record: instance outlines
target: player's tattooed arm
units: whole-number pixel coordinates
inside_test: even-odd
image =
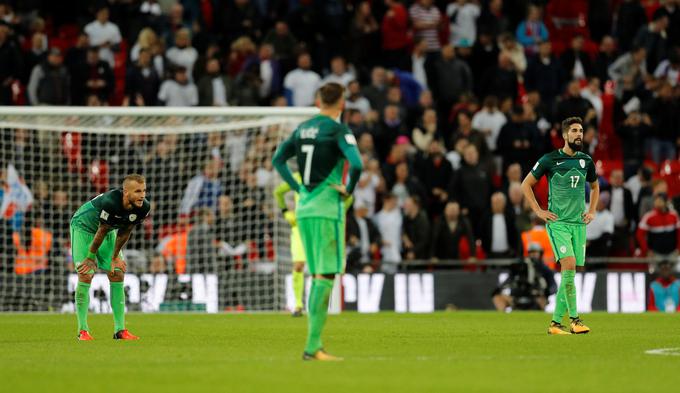
[[[97,231],[90,245],[88,255],[78,267],[76,271],[80,274],[86,274],[92,270],[96,270],[97,266],[95,259],[95,255],[96,255],[105,237],[111,228],[108,224],[100,223]]]

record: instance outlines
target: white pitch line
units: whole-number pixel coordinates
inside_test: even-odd
[[[676,347],[677,348],[665,348],[653,349],[645,351],[645,354],[653,355],[672,356],[680,356],[680,348]]]

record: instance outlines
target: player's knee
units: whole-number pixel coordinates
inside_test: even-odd
[[[305,266],[304,262],[295,262],[293,268],[294,271],[297,272],[303,272],[304,270],[304,266]]]
[[[83,283],[90,284],[93,278],[94,274],[80,274],[79,272],[78,277],[78,281]]]
[[[561,266],[563,270],[575,270],[576,266],[576,261],[574,257],[565,257],[567,258],[562,258],[560,261]]]
[[[108,272],[107,275],[109,279],[110,282],[120,282],[124,281],[124,274],[122,271],[116,270],[113,272]]]

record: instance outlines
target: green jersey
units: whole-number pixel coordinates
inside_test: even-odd
[[[578,151],[573,157],[568,155],[560,149],[542,156],[530,171],[536,179],[540,179],[543,174],[547,176],[549,187],[549,210],[558,216],[557,222],[569,224],[584,224],[582,216],[585,211],[585,188],[586,182],[591,183],[597,180],[595,166],[590,155]]]
[[[350,179],[347,185],[347,192],[352,193],[360,174],[362,167],[361,160],[355,137],[347,127],[324,115],[319,115],[300,124],[290,137],[279,146],[273,160],[274,165],[291,188],[299,193],[299,198],[296,209],[297,218],[314,217],[328,218],[340,220],[344,215],[344,209],[343,198],[331,185],[342,185],[346,162],[349,161],[349,171]],[[286,160],[295,156],[301,176],[301,184],[295,180],[286,164]]]
[[[96,233],[101,222],[115,229],[119,229],[132,225],[140,225],[148,215],[150,210],[150,202],[145,198],[141,209],[133,205],[131,209],[127,210],[123,207],[123,191],[120,189],[115,189],[99,195],[81,206],[75,213],[71,220],[71,225],[92,234]]]

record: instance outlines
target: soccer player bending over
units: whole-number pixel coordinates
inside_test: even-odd
[[[129,340],[140,339],[125,329],[125,311],[124,276],[126,269],[126,263],[121,252],[122,248],[128,240],[134,226],[141,224],[150,212],[150,202],[145,198],[146,190],[146,182],[143,176],[133,173],[124,178],[122,189],[115,189],[99,195],[79,208],[71,219],[70,227],[72,255],[79,279],[75,294],[76,311],[78,323],[78,339],[82,341],[93,340],[87,322],[90,284],[97,268],[105,270],[110,282],[110,297],[114,320],[114,339]]]
[[[561,280],[556,297],[556,304],[552,320],[548,329],[548,334],[580,334],[587,333],[591,330],[584,325],[578,314],[574,279],[576,268],[583,269],[585,264],[586,246],[586,227],[594,218],[599,197],[599,186],[594,164],[591,157],[581,151],[583,144],[583,131],[582,120],[577,117],[569,117],[562,122],[562,133],[565,143],[563,148],[544,155],[534,166],[522,183],[523,192],[537,216],[546,221],[546,227],[555,256],[561,267]],[[548,210],[543,210],[538,203],[533,192],[533,187],[544,174],[549,181],[549,201]],[[586,212],[585,197],[585,182],[589,183],[591,188],[590,199],[590,207]],[[569,313],[570,323],[569,332],[562,324],[565,311]]]
[[[345,263],[344,250],[344,202],[354,190],[362,170],[362,164],[355,138],[349,129],[337,121],[344,107],[344,88],[336,83],[327,83],[319,89],[319,97],[321,110],[320,114],[300,124],[293,134],[278,147],[273,159],[274,166],[285,181],[299,196],[295,214],[309,270],[313,277],[308,308],[308,336],[303,356],[304,360],[342,360],[325,352],[321,340],[321,333],[326,322],[328,305],[335,275],[344,272]],[[296,181],[286,163],[291,157],[295,157],[302,176],[301,184]],[[349,161],[349,181],[346,186],[342,185],[345,162]]]

